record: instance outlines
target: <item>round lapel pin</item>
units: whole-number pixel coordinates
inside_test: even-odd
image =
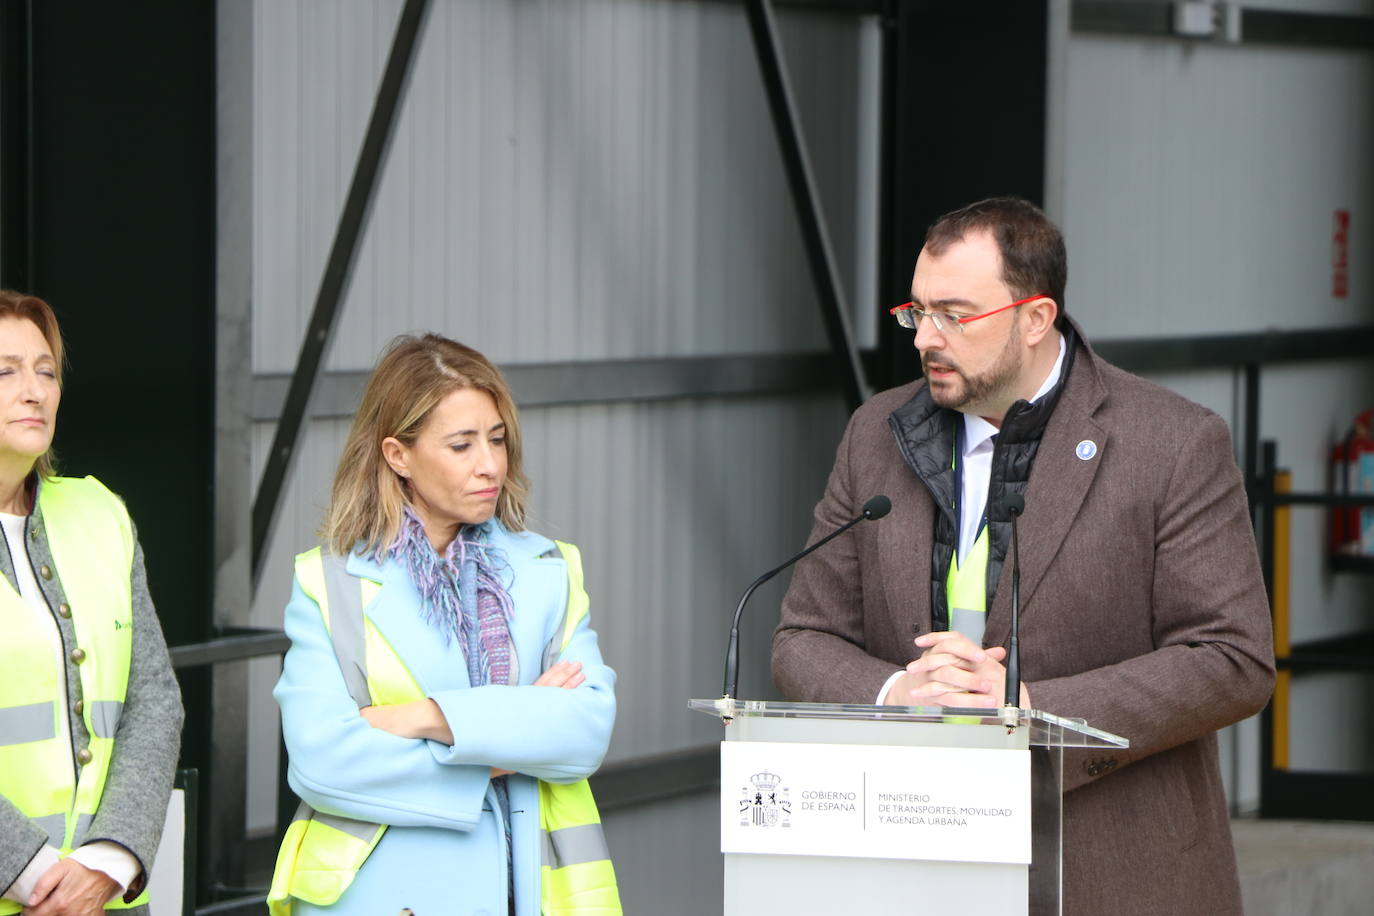
[[[1097,452],[1097,446],[1095,442],[1084,439],[1076,446],[1075,453],[1080,460],[1087,461],[1093,458]]]

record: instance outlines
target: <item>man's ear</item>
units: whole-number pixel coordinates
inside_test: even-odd
[[[382,440],[381,447],[382,454],[387,463],[398,476],[408,479],[410,475],[409,466],[409,451],[406,446],[394,437],[387,437]]]
[[[1053,329],[1059,311],[1057,303],[1049,297],[1039,297],[1024,306],[1027,315],[1028,327],[1026,334],[1027,344],[1033,346],[1037,344]]]

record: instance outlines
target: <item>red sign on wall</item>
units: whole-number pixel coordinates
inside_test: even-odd
[[[1350,216],[1348,210],[1339,209],[1334,211],[1332,260],[1332,297],[1348,298],[1348,245]]]

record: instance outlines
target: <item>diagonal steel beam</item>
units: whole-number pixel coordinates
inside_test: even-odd
[[[281,498],[297,452],[310,401],[326,355],[347,288],[380,173],[386,157],[429,0],[406,0],[397,27],[309,322],[253,506],[251,526],[252,581],[255,592],[264,566],[264,555],[274,527]]]
[[[777,136],[807,258],[838,377],[850,409],[856,409],[870,393],[861,366],[850,326],[848,309],[824,221],[817,187],[800,128],[800,122],[785,68],[771,0],[746,0],[745,7],[775,130]]]

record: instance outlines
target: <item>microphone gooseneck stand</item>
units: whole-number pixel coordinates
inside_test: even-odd
[[[891,510],[891,500],[883,494],[871,498],[864,504],[861,514],[777,567],[763,574],[748,586],[740,600],[734,615],[727,645],[723,695],[720,702],[723,706],[732,706],[737,689],[739,650],[739,625],[744,607],[754,591],[758,587],[806,556],[863,521],[881,519]]]
[[[1010,632],[1007,647],[1004,704],[1000,711],[1002,724],[1011,730],[1018,724],[1020,711],[1019,707],[1020,691],[1018,627],[1019,623],[1019,587],[1020,575],[1018,529],[1017,520],[1024,510],[1024,499],[1020,494],[1012,493],[1005,497],[1004,504],[1011,518],[1012,531],[1011,544],[1013,562],[1011,584]]]

